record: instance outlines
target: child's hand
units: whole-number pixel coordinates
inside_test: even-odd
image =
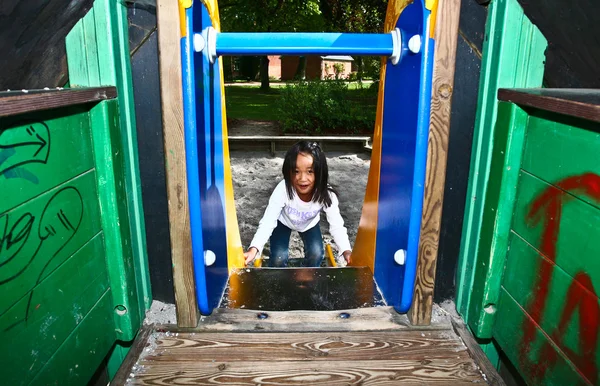
[[[245,261],[245,265],[247,265],[254,260],[258,253],[258,249],[254,247],[250,247],[248,251],[244,253]]]
[[[351,262],[351,253],[353,253],[349,250],[347,250],[343,252],[344,259],[345,259],[348,264]]]

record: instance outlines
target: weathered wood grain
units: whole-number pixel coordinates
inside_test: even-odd
[[[161,100],[163,127],[163,133],[170,229],[171,249],[177,318],[178,326],[183,327],[195,327],[198,323],[199,315],[195,290],[192,260],[190,225],[190,219],[189,215],[183,127],[183,100],[180,44],[179,11],[177,2],[168,0],[157,0],[157,13]]]
[[[63,89],[43,90],[12,91],[0,93],[0,117],[9,116],[26,113],[37,112],[61,107],[78,105],[88,103],[98,102],[104,100],[116,98],[116,87],[99,87],[97,88]]]
[[[189,362],[210,361],[216,357],[225,358],[232,362],[254,360],[258,353],[270,352],[268,356],[260,359],[264,361],[303,360],[319,361],[342,360],[382,360],[448,358],[450,352],[466,357],[466,347],[457,335],[448,330],[417,331],[412,330],[391,333],[355,332],[329,333],[191,333],[156,333],[156,351],[145,357],[143,361],[185,361]]]
[[[124,385],[140,355],[146,346],[149,338],[154,332],[154,325],[143,325],[138,333],[132,346],[126,356],[119,369],[111,381],[115,385]]]
[[[146,346],[125,385],[190,385],[194,384],[279,385],[299,384],[322,385],[413,385],[486,383],[486,376],[481,370],[484,366],[473,357],[462,339],[452,328],[451,323],[437,327],[412,327],[381,331],[356,331],[314,332],[314,327],[304,318],[304,329],[297,332],[282,332],[278,333],[254,331],[248,332],[201,332],[163,331],[158,325],[156,332],[151,335]],[[292,318],[308,314],[299,312],[284,312]],[[324,314],[329,312],[311,312],[314,321],[314,314]],[[488,361],[484,356],[477,359]]]
[[[307,384],[314,385],[417,385],[429,384],[452,385],[470,384],[483,379],[479,371],[470,358],[466,359],[399,360],[395,361],[378,360],[372,361],[326,361],[314,363],[304,361],[262,362],[259,357],[256,361],[228,363],[223,361],[167,364],[163,366],[147,367],[127,384],[132,385],[179,385],[204,384],[227,385],[258,385],[262,384],[279,385]],[[261,357],[267,357],[269,353],[262,353]]]
[[[505,383],[496,370],[490,362],[480,346],[476,341],[466,326],[462,321],[458,321],[452,320],[452,325],[454,330],[462,340],[466,346],[468,351],[478,365],[486,376],[487,383],[491,385],[504,386]]]
[[[339,331],[389,331],[405,329],[409,326],[407,316],[398,314],[392,307],[376,307],[334,311],[269,311],[267,319],[259,319],[257,311],[237,309],[215,309],[210,316],[202,318],[196,328],[178,328],[177,331],[188,332],[224,332],[228,331],[243,332],[247,331],[258,332],[304,332],[308,330],[314,332]],[[447,328],[451,325],[449,321],[444,320],[429,327],[420,327],[420,329],[434,329]],[[156,328],[173,331],[175,326],[163,325]],[[347,314],[348,318],[341,318],[340,314]]]
[[[417,271],[413,304],[408,314],[411,323],[415,325],[426,325],[430,323],[432,306],[441,222],[448,150],[448,143],[450,124],[450,115],[454,78],[456,52],[460,7],[460,0],[439,0],[435,34],[435,58],[433,76],[426,177],[418,256]]]

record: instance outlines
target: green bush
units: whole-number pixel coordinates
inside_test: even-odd
[[[378,81],[380,77],[381,57],[363,57],[363,74],[366,79],[371,79],[375,81]]]
[[[375,118],[375,108],[369,108],[350,98],[350,92],[346,83],[342,81],[313,81],[309,82],[300,82],[293,85],[289,84],[282,90],[277,106],[282,130],[287,133],[291,132],[315,135],[324,134],[350,134],[372,132]]]

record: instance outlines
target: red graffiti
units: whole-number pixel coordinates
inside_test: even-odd
[[[540,242],[540,250],[545,258],[540,265],[539,274],[533,287],[535,292],[533,300],[527,310],[534,322],[540,325],[543,317],[552,280],[552,273],[556,260],[556,246],[558,239],[563,205],[575,198],[569,193],[584,194],[600,202],[600,176],[589,173],[564,179],[553,187],[549,187],[532,203],[528,215],[528,220],[534,225],[541,222],[544,227]],[[581,375],[594,385],[598,380],[598,367],[595,360],[599,334],[600,312],[597,296],[590,277],[584,272],[577,272],[568,290],[563,311],[558,325],[550,338],[566,355],[574,363]],[[536,336],[536,325],[527,319],[523,323],[524,338],[520,348],[520,360],[534,379],[541,380],[548,369],[555,365],[558,355],[555,349],[546,340],[539,352],[539,360],[533,362],[527,358],[531,346]],[[563,341],[567,326],[574,316],[577,311],[579,318],[579,342],[577,351],[567,347]]]

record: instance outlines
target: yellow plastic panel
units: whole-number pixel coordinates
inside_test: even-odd
[[[366,266],[370,268],[371,272],[374,272],[374,262],[376,242],[378,213],[378,204],[380,180],[383,110],[384,88],[386,68],[386,59],[382,59],[375,126],[373,138],[371,157],[371,161],[363,206],[356,239],[352,254],[350,266]]]
[[[223,148],[224,160],[223,159],[224,171],[225,202],[226,220],[226,227],[228,251],[228,267],[230,271],[236,268],[243,268],[245,265],[245,260],[243,254],[243,250],[235,205],[234,195],[230,162],[229,146],[228,141],[228,132],[226,115],[223,67],[222,58],[219,58],[221,93],[222,121]]]
[[[402,12],[407,6],[413,2],[412,0],[390,0],[386,12],[386,17],[384,23],[384,32],[391,32],[395,27],[397,23],[399,17]]]
[[[180,23],[180,31],[181,37],[183,37],[187,36],[186,30],[187,30],[186,24],[186,20],[185,11],[187,8],[191,7],[192,3],[192,0],[179,0],[178,3]]]
[[[221,93],[222,125],[223,147],[224,161],[223,159],[224,171],[224,176],[226,224],[228,259],[228,266],[229,270],[245,267],[244,261],[243,250],[235,206],[230,160],[228,140],[228,132],[226,116],[224,81],[222,58],[219,59]],[[215,30],[220,31],[220,23],[217,0],[202,0],[207,9]]]
[[[376,243],[378,212],[378,206],[380,179],[381,161],[381,150],[384,97],[384,90],[387,59],[382,59],[382,62],[377,106],[376,119],[373,137],[373,145],[371,156],[371,162],[368,179],[358,232],[352,255],[351,266],[366,266],[370,268],[371,272],[374,272],[374,262]],[[412,1],[408,0],[391,0],[388,4],[384,26],[384,32],[389,32],[394,29],[401,13]]]
[[[207,9],[213,25],[214,30],[220,31],[220,21],[218,9],[218,4],[217,0],[202,0],[202,1],[205,5]]]
[[[427,8],[431,10],[430,21],[430,38],[434,39],[435,33],[435,29],[437,16],[438,6],[438,0],[433,0],[432,8]]]

